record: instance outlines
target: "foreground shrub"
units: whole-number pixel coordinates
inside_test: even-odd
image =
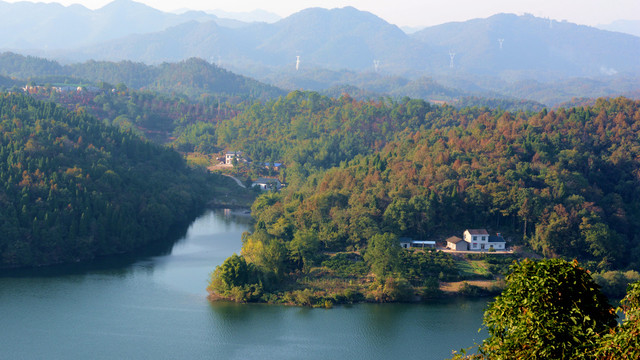
[[[484,316],[484,323],[490,335],[479,347],[478,354],[471,357],[481,359],[586,359],[593,358],[595,348],[600,337],[616,325],[616,317],[615,312],[590,275],[574,261],[572,263],[558,259],[537,261],[525,260],[511,267],[511,272],[506,279],[506,287],[502,294],[490,305]]]

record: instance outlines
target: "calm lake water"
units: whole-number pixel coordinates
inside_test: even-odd
[[[89,265],[76,265],[33,270],[0,272],[0,358],[5,359],[351,359],[443,359],[451,356],[451,350],[470,346],[482,339],[485,333],[478,333],[486,300],[471,301],[451,300],[422,305],[396,304],[365,304],[335,307],[328,310],[266,305],[241,305],[226,303],[210,303],[206,298],[206,286],[210,272],[228,256],[240,250],[242,233],[250,228],[248,217],[229,214],[221,210],[207,212],[195,221],[181,240],[158,249],[148,250],[149,254],[113,259],[104,259]]]

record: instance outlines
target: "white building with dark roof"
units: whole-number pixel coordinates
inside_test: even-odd
[[[243,160],[241,151],[236,151],[234,152],[227,152],[225,155],[225,164],[228,165],[233,165],[233,160],[236,159],[236,161],[241,162],[239,161]]]
[[[464,240],[468,245],[468,250],[473,251],[487,251],[491,249],[498,250],[506,250],[506,243],[502,237],[499,233],[494,236],[490,235],[486,229],[468,229],[463,232]]]

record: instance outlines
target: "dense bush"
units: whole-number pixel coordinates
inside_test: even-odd
[[[600,337],[616,325],[615,313],[589,274],[575,262],[572,263],[557,259],[534,261],[527,259],[513,266],[507,278],[507,286],[485,312],[484,321],[490,336],[480,345],[478,357],[492,359],[588,359],[593,358],[592,350],[596,345]]]
[[[336,275],[343,278],[352,278],[361,277],[369,273],[369,266],[364,261],[360,255],[352,253],[339,253],[320,263],[321,266],[333,270]]]

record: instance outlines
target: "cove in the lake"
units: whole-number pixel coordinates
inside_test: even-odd
[[[487,334],[478,332],[487,300],[440,300],[425,304],[363,304],[335,307],[329,310],[267,305],[242,305],[222,302],[210,303],[205,290],[210,272],[232,253],[240,251],[242,233],[250,228],[249,217],[218,209],[203,214],[189,228],[185,236],[166,248],[131,256],[102,259],[90,264],[78,264],[41,269],[3,271],[0,275],[0,352],[3,359],[258,359],[443,359],[451,356],[451,351],[470,346],[479,341]]]

